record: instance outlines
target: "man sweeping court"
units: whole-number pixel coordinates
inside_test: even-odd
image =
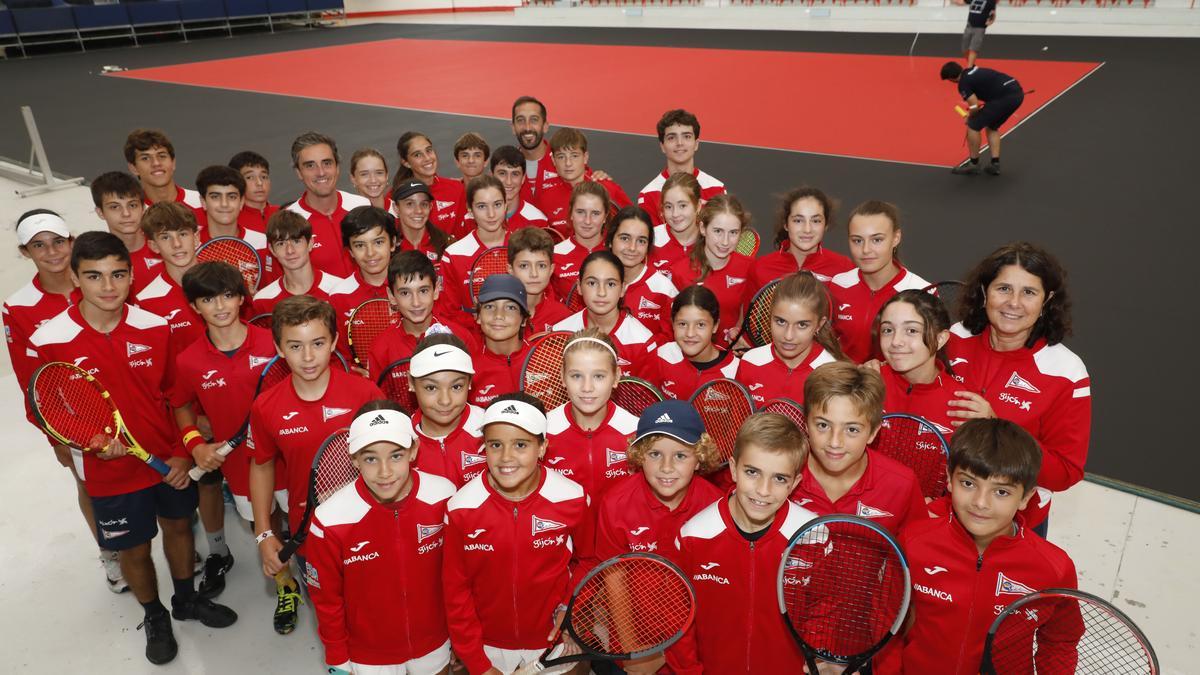
[[[1001,137],[999,129],[1023,103],[1024,92],[1019,82],[1009,75],[991,69],[975,66],[964,70],[961,64],[950,60],[941,67],[941,79],[956,83],[960,95],[967,104],[967,115],[965,119],[970,157],[968,161],[953,168],[952,173],[960,175],[977,175],[980,170],[980,158],[981,138],[985,131],[992,159],[990,165],[984,170],[991,175],[1000,175],[1000,149]]]

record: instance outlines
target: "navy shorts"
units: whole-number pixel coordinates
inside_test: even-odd
[[[1024,96],[1018,85],[1015,93],[991,101],[987,101],[979,113],[969,118],[966,124],[970,129],[980,131],[984,129],[998,130],[1003,123],[1007,121],[1023,102]]]
[[[92,498],[100,545],[107,550],[123,551],[151,541],[158,533],[157,518],[173,519],[190,518],[198,505],[198,491],[194,481],[185,490],[178,490],[165,483],[160,482],[144,489],[125,494]]]

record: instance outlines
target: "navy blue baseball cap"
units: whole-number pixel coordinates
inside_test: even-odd
[[[528,313],[526,290],[522,282],[514,276],[509,274],[498,273],[492,274],[485,278],[480,289],[477,299],[478,305],[497,299],[509,299],[517,302],[524,312]]]
[[[653,434],[661,434],[669,436],[689,445],[697,444],[705,430],[704,424],[695,408],[688,402],[676,400],[666,400],[649,406],[639,420],[633,443]]]

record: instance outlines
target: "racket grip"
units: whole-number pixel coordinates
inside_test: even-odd
[[[153,455],[148,454],[145,463],[165,477],[169,474],[171,469],[164,461]]]
[[[296,552],[304,539],[297,534],[294,534],[283,546],[278,555],[280,562],[286,564]]]
[[[194,481],[200,480],[205,474],[210,472],[198,466],[194,466],[189,472],[189,477]],[[234,442],[231,440],[216,451],[222,457],[227,456],[233,451],[236,446],[231,444]]]

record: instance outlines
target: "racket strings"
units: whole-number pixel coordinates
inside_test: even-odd
[[[636,416],[640,417],[648,407],[663,400],[662,395],[650,384],[636,380],[624,378],[618,384],[613,393],[612,399],[615,404]]]
[[[547,410],[551,410],[569,401],[567,393],[562,381],[563,354],[571,333],[557,332],[548,335],[534,344],[530,351],[523,369],[522,378],[523,390],[541,401]]]
[[[113,413],[113,406],[96,383],[88,379],[83,370],[64,364],[53,364],[41,368],[37,373],[34,385],[34,402],[41,417],[49,428],[81,449],[87,449],[97,435],[102,434],[110,438],[116,435]]]
[[[745,331],[747,339],[753,346],[762,346],[768,344],[772,338],[770,332],[772,308],[778,281],[773,281],[759,291],[753,298],[746,311],[745,324]]]
[[[360,365],[364,364],[371,347],[381,334],[396,323],[397,313],[392,310],[387,300],[381,299],[374,299],[364,303],[354,310],[348,321],[347,332],[347,339],[355,357],[356,362]]]
[[[650,558],[624,558],[594,574],[580,591],[572,608],[571,623],[577,638],[588,648],[600,653],[614,655],[639,653],[666,643],[682,632],[690,622],[693,611],[694,598],[687,581],[668,565]]]
[[[821,656],[843,661],[870,651],[888,635],[899,614],[905,607],[906,578],[903,563],[896,549],[882,535],[863,525],[845,521],[831,521],[805,532],[784,556],[783,597],[788,619],[802,640]]]
[[[231,238],[227,239],[214,239],[201,246],[197,251],[197,260],[201,262],[218,261],[228,263],[234,267],[241,273],[249,291],[253,293],[258,287],[261,275],[261,263],[257,253],[254,248],[244,241]]]
[[[410,390],[408,380],[409,364],[407,360],[402,363],[396,364],[388,368],[379,379],[378,386],[387,398],[401,406],[406,411],[415,411],[417,407],[415,393]]]
[[[693,395],[692,404],[697,410],[707,431],[716,445],[722,462],[728,462],[732,457],[737,434],[741,426],[754,411],[753,404],[749,397],[736,382],[725,380],[716,380],[703,386]]]
[[[1122,617],[1113,612],[1106,604],[1072,596],[1046,594],[1011,610],[996,630],[992,644],[991,663],[997,675],[1013,675],[1038,672],[1053,673],[1103,673],[1115,675],[1155,674],[1154,661],[1142,635]]]
[[[938,436],[916,419],[905,417],[890,417],[884,420],[879,432],[875,447],[878,452],[897,461],[914,471],[924,497],[936,499],[945,493],[947,481],[947,459],[944,447]]]
[[[473,263],[470,273],[470,280],[471,300],[477,298],[485,279],[494,274],[507,274],[507,249],[503,247],[496,247],[483,252]]]
[[[291,374],[290,369],[285,360],[279,357],[274,357],[260,377],[259,392],[264,392],[279,383],[287,379]]]
[[[358,477],[359,472],[352,462],[348,449],[348,435],[347,431],[341,431],[337,437],[324,445],[317,460],[315,475],[314,490],[318,504],[322,503],[344,486],[354,481]]]
[[[801,431],[807,433],[807,427],[806,420],[803,409],[796,403],[792,401],[784,399],[773,399],[765,404],[759,411],[783,415],[792,421],[799,427]]]

